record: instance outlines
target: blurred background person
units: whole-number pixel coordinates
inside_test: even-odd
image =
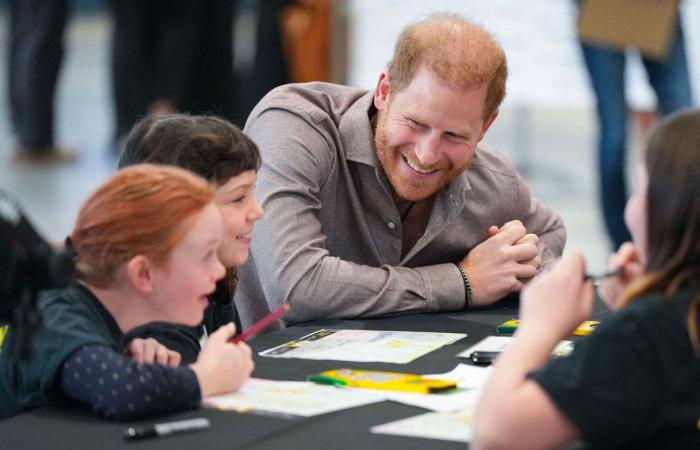
[[[338,3],[331,0],[257,0],[255,7],[255,47],[252,71],[249,75],[252,89],[238,97],[243,101],[236,123],[243,127],[250,111],[272,89],[283,84],[316,81],[331,81],[331,46],[333,21],[333,10],[338,7]]]
[[[595,95],[599,131],[598,144],[598,161],[599,195],[606,228],[615,250],[623,243],[631,240],[630,234],[624,223],[623,213],[627,197],[625,168],[626,150],[628,137],[627,132],[628,109],[626,99],[625,72],[627,58],[625,49],[604,45],[586,40],[580,39],[580,46],[592,89]],[[675,111],[692,105],[692,99],[684,36],[680,15],[676,14],[672,37],[665,58],[657,59],[646,56],[641,57],[650,84],[656,94],[657,104],[657,114],[663,116]],[[585,0],[577,2],[581,7],[585,7]],[[625,24],[625,17],[619,17],[620,22]]]
[[[295,0],[268,0],[256,2],[256,37],[254,66],[252,79],[254,87],[254,96],[251,100],[247,113],[252,109],[259,100],[273,88],[290,82],[288,63],[284,50],[282,38],[282,14],[285,9],[295,2]],[[246,113],[243,122],[248,118]]]
[[[15,136],[14,156],[18,161],[37,162],[52,162],[69,161],[75,159],[75,152],[69,149],[61,148],[56,145],[54,131],[54,106],[55,90],[64,52],[64,30],[67,16],[68,0],[9,0],[9,9],[8,89],[12,130]]]
[[[115,138],[123,138],[138,119],[148,114],[170,114],[178,111],[196,113],[213,113],[230,119],[233,114],[234,93],[233,62],[233,26],[234,2],[230,0],[150,0],[114,0],[110,2],[114,23],[112,38],[112,77],[115,114]]]

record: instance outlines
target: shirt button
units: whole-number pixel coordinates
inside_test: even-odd
[[[388,222],[387,227],[388,225],[389,229],[393,230],[397,227],[396,226],[394,222]]]

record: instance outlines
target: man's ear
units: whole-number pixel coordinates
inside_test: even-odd
[[[374,94],[374,105],[377,110],[381,110],[385,109],[388,102],[389,95],[390,89],[390,81],[388,71],[385,69],[380,73],[379,78]]]
[[[131,284],[138,292],[146,294],[151,293],[153,289],[154,279],[154,267],[150,259],[142,255],[137,255],[129,260],[126,264],[126,272],[128,279]]]
[[[480,142],[483,138],[488,130],[495,120],[499,113],[499,112],[498,108],[497,110],[484,120],[484,125],[482,129],[481,135],[479,137],[478,142]]]

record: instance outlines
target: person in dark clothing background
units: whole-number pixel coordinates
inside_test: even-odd
[[[579,42],[591,88],[595,96],[598,126],[598,171],[600,206],[613,250],[617,250],[622,244],[631,240],[631,235],[624,222],[623,212],[628,195],[626,183],[625,162],[627,158],[628,110],[626,97],[625,74],[628,56],[626,50],[588,40],[579,36]],[[665,59],[640,55],[650,85],[655,93],[657,101],[656,116],[661,117],[693,105],[693,100],[682,18],[679,12],[676,18]],[[619,17],[620,27],[630,27],[634,25]],[[641,2],[639,8],[649,8]]]
[[[19,160],[46,162],[68,161],[75,158],[75,153],[71,150],[58,147],[55,142],[54,121],[54,102],[56,86],[64,52],[63,38],[68,10],[68,0],[10,0],[9,5],[10,18],[9,23],[8,86],[12,127],[16,138],[15,151],[15,158]]]
[[[114,21],[112,44],[112,76],[115,113],[115,139],[123,138],[135,122],[147,114],[166,114],[181,112],[216,114],[230,119],[233,114],[234,91],[232,22],[235,2],[223,0],[202,1],[196,0],[155,0],[151,1],[131,0],[112,0],[111,5]]]

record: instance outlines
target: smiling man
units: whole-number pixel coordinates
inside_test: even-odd
[[[374,92],[326,83],[291,84],[273,90],[254,109],[244,130],[261,149],[263,162],[255,194],[267,213],[254,229],[251,257],[241,270],[235,299],[245,327],[285,301],[293,307],[285,317],[287,324],[322,318],[371,317],[398,313],[463,310],[490,304],[522,287],[562,251],[566,237],[561,218],[532,198],[525,183],[505,158],[478,145],[497,116],[505,91],[507,64],[502,49],[485,30],[458,16],[442,14],[406,27],[398,39],[391,63],[380,75]]]

